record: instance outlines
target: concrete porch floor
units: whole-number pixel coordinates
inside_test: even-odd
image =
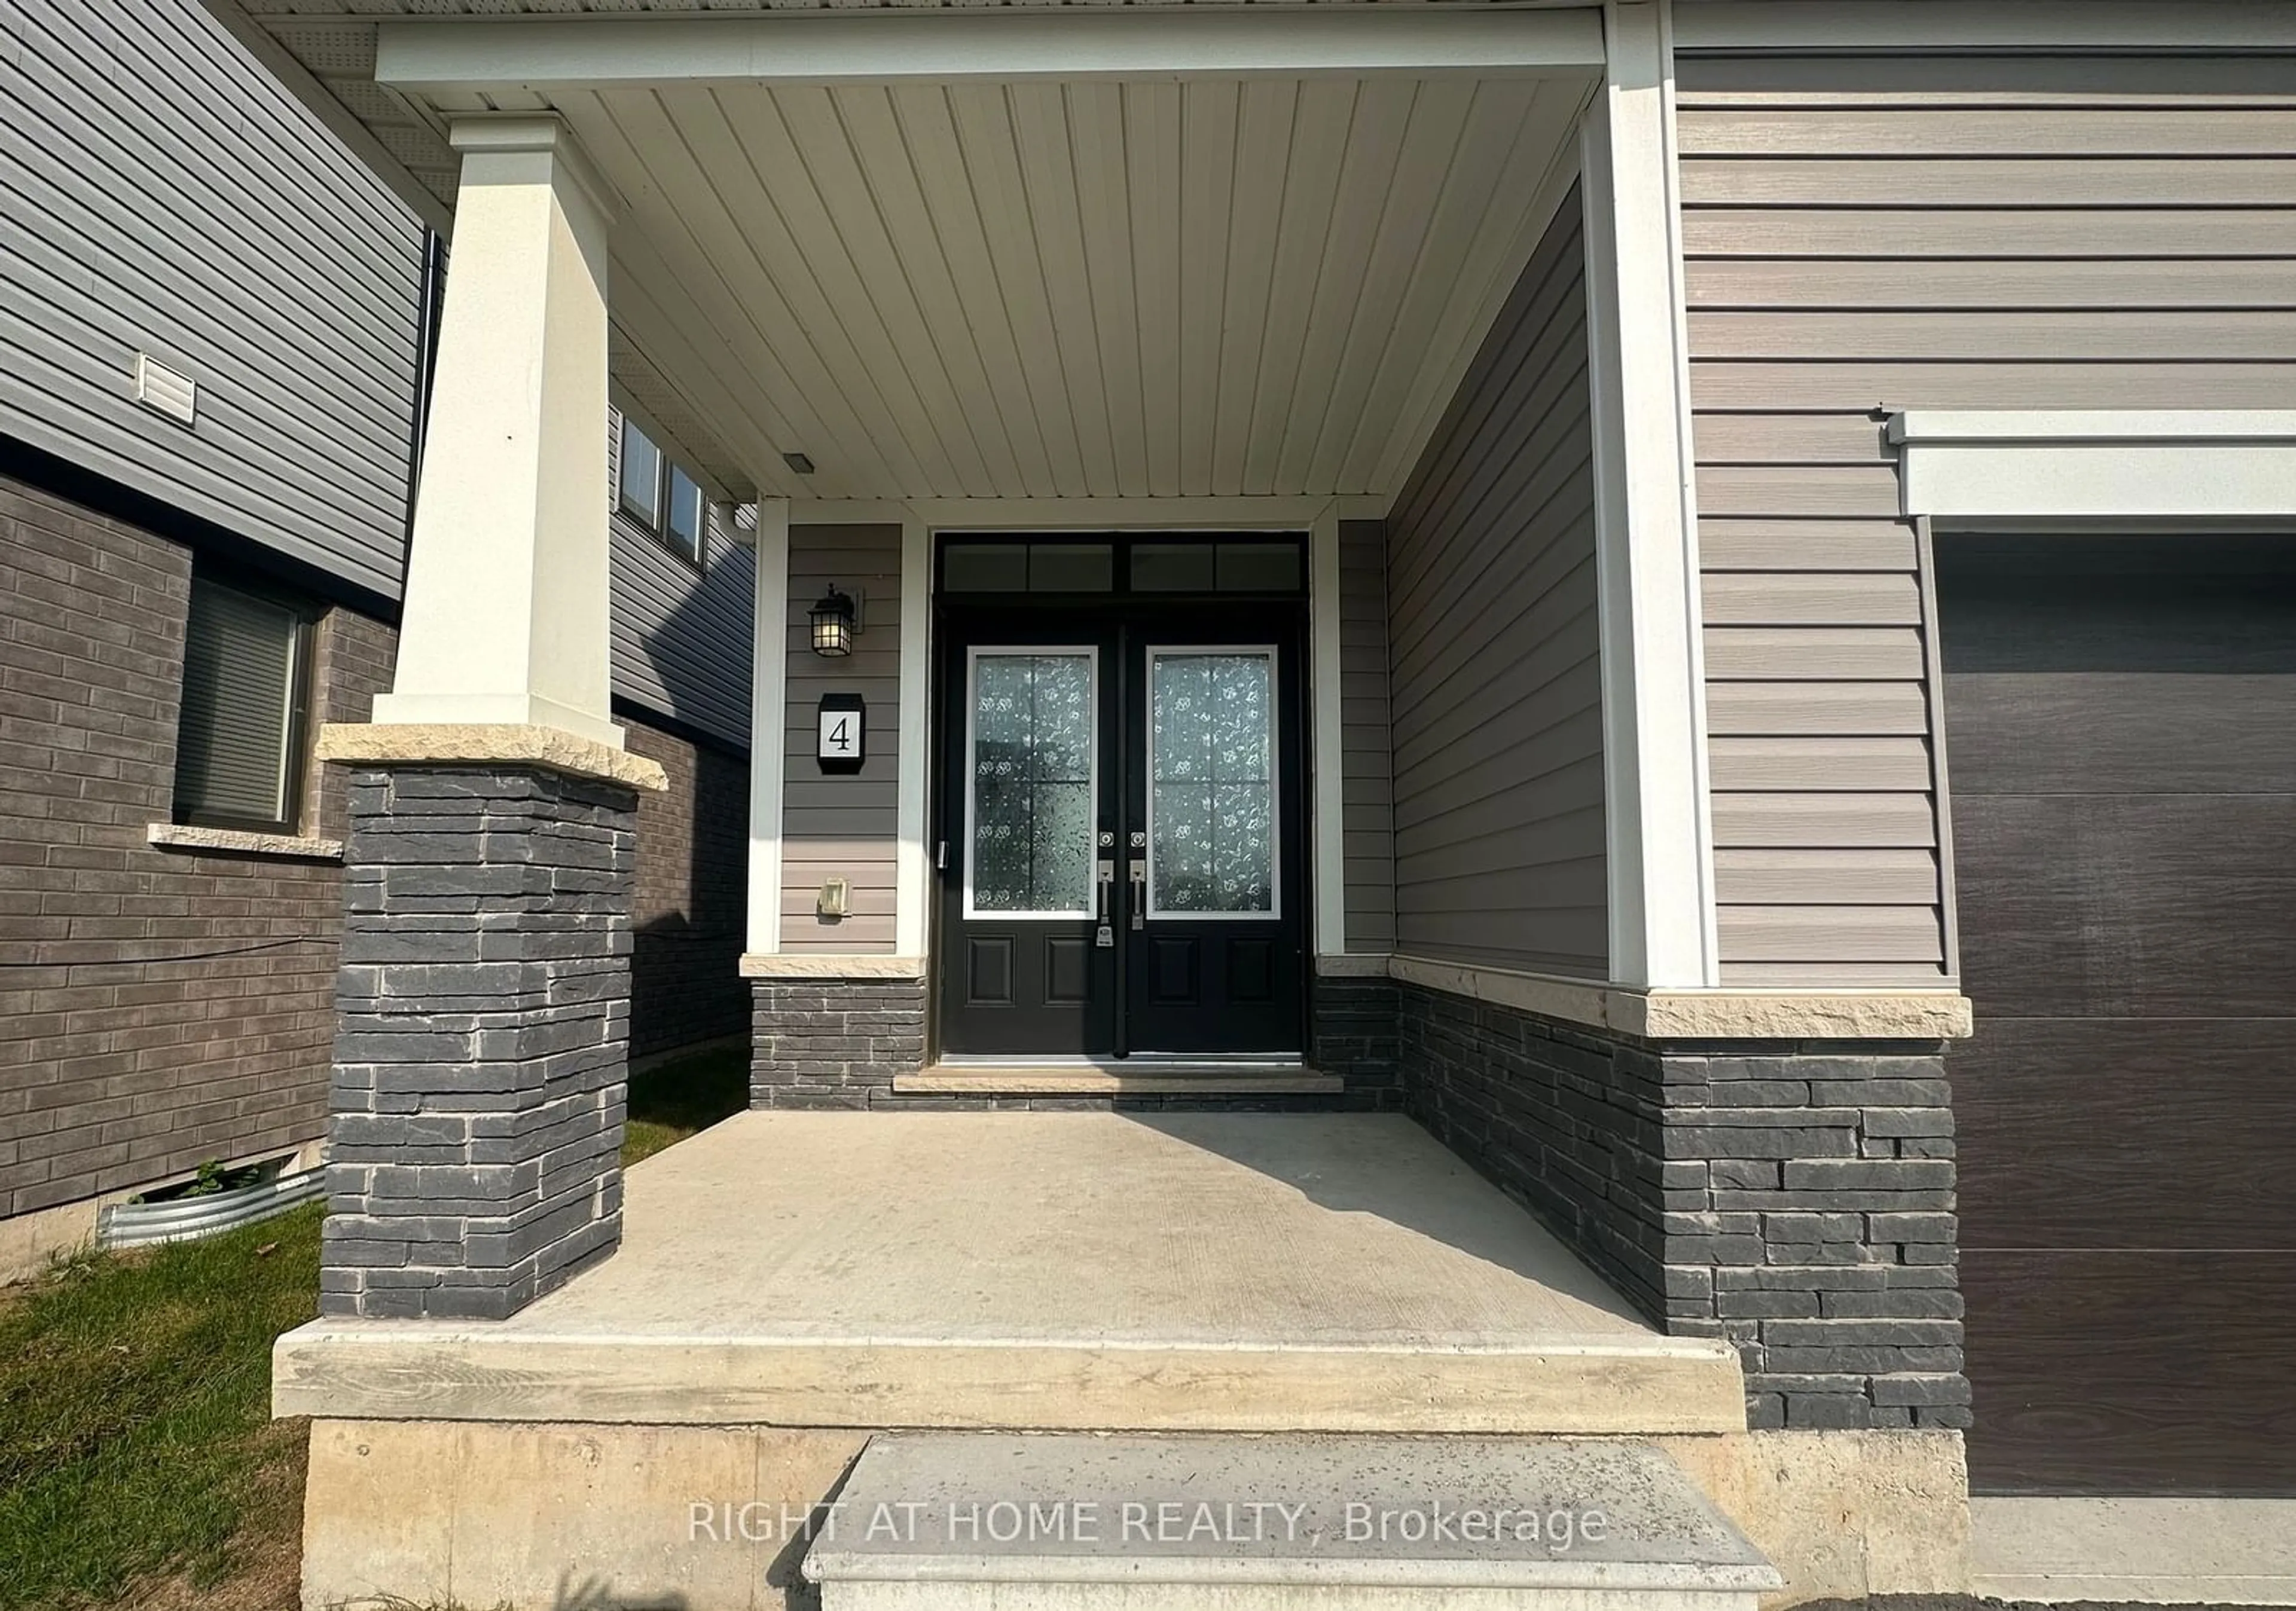
[[[1660,1337],[1536,1222],[1407,1119],[1390,1115],[835,1114],[755,1112],[737,1116],[631,1170],[619,1254],[502,1323],[321,1320],[282,1337],[275,1354],[275,1411],[330,1418],[1074,1429],[1702,1434],[1744,1428],[1735,1356],[1721,1343]]]

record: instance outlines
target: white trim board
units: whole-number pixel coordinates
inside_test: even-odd
[[[1786,52],[1949,49],[1958,53],[2000,51],[2296,51],[2296,12],[2278,0],[2021,0],[2011,5],[1994,0],[1865,0],[1853,6],[1820,0],[1704,0],[1680,9],[1677,24],[1677,47],[1683,51]]]
[[[1584,120],[1585,238],[1602,675],[1610,970],[1618,980],[1638,985],[1702,988],[1719,982],[1707,773],[1698,536],[1689,448],[1684,304],[1664,5],[1614,4],[1604,10],[1611,32],[1611,70]]]
[[[897,798],[896,949],[906,956],[924,954],[931,904],[928,803],[931,745],[930,714],[932,538],[925,525],[910,519],[902,527]]]
[[[426,96],[673,84],[726,85],[1199,78],[1371,75],[1575,78],[1601,70],[1603,32],[1593,9],[1400,8],[1363,6],[1315,10],[993,10],[978,12],[903,12],[862,15],[799,12],[755,17],[383,23],[377,30],[375,81],[406,94]]]
[[[786,500],[759,501],[754,543],[753,667],[746,948],[750,954],[769,955],[780,950],[785,735],[779,731],[786,718],[789,510]]]
[[[1909,411],[1891,415],[1888,435],[1900,454],[1902,512],[1945,522],[2062,519],[2259,519],[2296,516],[2296,411]]]
[[[1334,504],[1317,516],[1311,528],[1308,545],[1311,722],[1310,749],[1313,945],[1318,953],[1345,951],[1344,743],[1343,657],[1341,624],[1341,577],[1339,511]]]
[[[1341,519],[1384,518],[1388,500],[1362,495],[1276,495],[872,500],[824,499],[791,502],[791,521],[793,525],[919,523],[937,533],[1030,529],[1073,533],[1254,528],[1305,532],[1329,509]]]

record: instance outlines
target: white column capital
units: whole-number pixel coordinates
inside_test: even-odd
[[[548,728],[619,748],[623,732],[611,719],[609,487],[607,482],[607,235],[612,200],[556,119],[522,117],[459,121],[451,132],[463,162],[392,691],[375,699],[375,723]]]

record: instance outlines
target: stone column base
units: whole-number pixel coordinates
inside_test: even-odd
[[[504,763],[488,766],[361,767],[352,773],[329,1181],[331,1214],[324,1231],[321,1312],[332,1315],[504,1318],[611,1252],[619,1241],[636,797],[632,785]]]

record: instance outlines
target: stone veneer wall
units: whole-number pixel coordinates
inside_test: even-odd
[[[1399,987],[1401,1059],[1409,1111],[1561,1233],[1670,1334],[1726,1337],[1740,1350],[1755,1427],[1963,1427],[1971,1424],[1957,1283],[1952,1118],[1940,1047],[1808,1043],[1645,1043],[1408,985]]]
[[[629,1009],[630,889],[635,860],[636,793],[626,787],[506,766],[357,769],[350,774],[345,904],[320,1304],[324,1314],[503,1318],[610,1252],[619,1243]]]
[[[1311,979],[1309,1042],[1306,1061],[1316,1069],[1343,1077],[1350,1108],[1393,1108],[1402,1106],[1403,1088],[1400,1075],[1397,985],[1383,977],[1317,975]]]
[[[895,1074],[921,1067],[924,1057],[926,988],[922,978],[800,977],[752,980],[752,1108],[864,1108],[892,1100]]]
[[[1343,977],[1316,979],[1311,996],[1310,1065],[1345,1078],[1347,1090],[1338,1095],[1214,1098],[1068,1095],[1004,1096],[895,1092],[895,1075],[922,1067],[925,1054],[926,983],[921,979],[795,977],[752,979],[752,1108],[1058,1110],[1115,1108],[1137,1112],[1203,1108],[1302,1110],[1389,1108],[1401,1106],[1402,1089],[1398,1071],[1395,986],[1384,978]]]

